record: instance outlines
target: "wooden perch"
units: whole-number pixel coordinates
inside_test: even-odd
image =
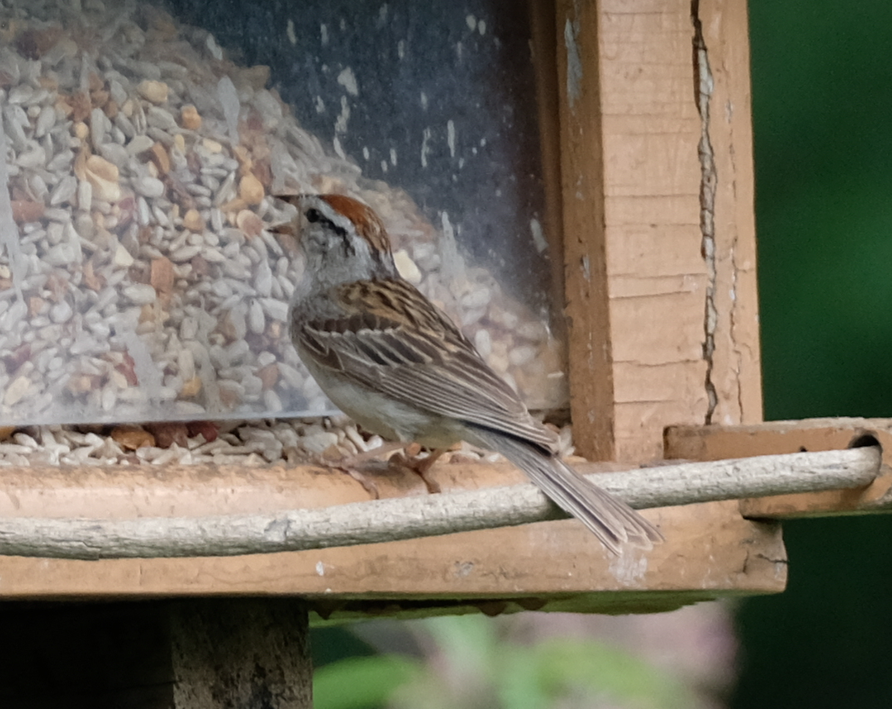
[[[149,558],[227,556],[304,550],[382,542],[562,519],[567,517],[531,484],[419,497],[398,498],[355,503],[326,508],[263,514],[184,518],[142,518],[126,520],[11,518],[0,520],[0,555],[78,559]],[[881,453],[876,447],[847,450],[768,456],[712,462],[682,464],[589,476],[594,482],[638,509],[797,492],[860,487],[869,484],[879,472]]]
[[[826,418],[789,421],[776,421],[744,426],[671,426],[665,432],[665,457],[701,461],[718,460],[753,454],[776,455],[799,451],[824,451],[850,447],[859,443],[874,442],[885,452],[879,476],[868,486],[860,489],[815,491],[741,500],[740,511],[745,518],[782,520],[800,518],[882,513],[892,511],[892,419]]]

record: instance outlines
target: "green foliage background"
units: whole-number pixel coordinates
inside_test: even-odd
[[[750,10],[763,372],[766,420],[820,416],[892,416],[892,152],[892,4],[886,0],[840,3],[829,0],[749,0]],[[800,522],[784,525],[791,566],[789,588],[784,595],[746,601],[738,617],[742,643],[742,675],[731,705],[736,709],[790,706],[884,708],[892,707],[892,684],[888,680],[888,658],[892,652],[892,558],[887,545],[892,536],[892,517],[872,517]]]
[[[752,71],[765,412],[768,419],[831,415],[892,415],[892,369],[889,365],[892,325],[888,306],[892,297],[892,199],[892,2],[871,0],[851,4],[822,0],[750,0]]]
[[[519,643],[510,639],[511,618],[493,619],[475,615],[404,621],[401,628],[421,639],[428,652],[425,658],[404,654],[375,655],[353,646],[353,658],[325,657],[324,644],[330,640],[336,655],[345,649],[340,642],[355,643],[355,638],[339,637],[341,628],[318,629],[313,633],[315,709],[516,709],[570,709],[596,707],[621,707],[625,709],[698,709],[704,706],[695,692],[683,680],[611,642],[555,637],[533,643]]]

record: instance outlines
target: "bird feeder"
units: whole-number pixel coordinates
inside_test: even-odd
[[[889,422],[843,420],[761,424],[761,407],[747,15],[746,2],[531,2],[522,10],[533,51],[544,199],[543,218],[566,335],[569,411],[582,472],[634,470],[646,465],[847,449],[853,445],[887,443]],[[665,543],[613,557],[577,521],[565,519],[411,539],[295,551],[149,558],[131,550],[113,559],[85,542],[78,558],[13,554],[0,557],[0,616],[10,642],[0,652],[0,663],[9,675],[0,689],[4,707],[31,706],[36,686],[46,701],[83,697],[83,706],[207,707],[250,706],[310,707],[309,622],[474,612],[493,614],[526,610],[619,613],[654,613],[705,600],[782,592],[788,565],[778,520],[794,516],[865,512],[887,507],[889,473],[855,489],[661,507],[643,511],[665,534]],[[14,522],[103,520],[103,524],[156,519],[256,518],[283,510],[332,510],[351,503],[376,504],[355,481],[320,467],[280,463],[257,467],[199,465],[3,468],[0,501],[0,545]],[[431,473],[447,498],[454,493],[495,489],[524,482],[524,476],[506,464],[456,462],[436,465]],[[387,475],[379,480],[380,503],[422,501],[415,481]],[[11,39],[19,50],[39,51],[37,35]],[[881,462],[865,453],[858,460],[872,480]],[[735,462],[722,473],[732,481],[741,469]],[[479,20],[468,18],[469,29],[484,36]]]

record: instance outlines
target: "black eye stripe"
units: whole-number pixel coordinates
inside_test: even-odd
[[[313,223],[321,222],[327,225],[341,238],[346,238],[347,234],[347,230],[343,227],[337,225],[331,220],[326,217],[318,210],[314,208],[311,208],[306,211],[305,215],[308,222]]]

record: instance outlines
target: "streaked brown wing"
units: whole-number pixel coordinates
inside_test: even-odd
[[[478,424],[531,441],[551,449],[555,443],[553,435],[531,417],[513,389],[492,370],[450,320],[409,283],[399,280],[363,281],[341,286],[333,295],[351,315],[340,319],[304,322],[295,334],[318,364],[332,369],[364,386],[388,395],[404,403],[438,414]]]

